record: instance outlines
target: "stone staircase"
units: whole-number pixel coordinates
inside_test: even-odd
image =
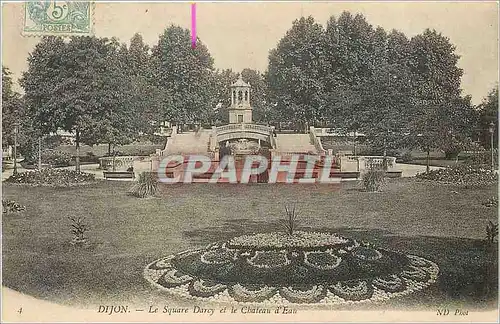
[[[311,138],[309,134],[277,134],[276,138],[276,142],[277,146],[276,151],[283,153],[305,153],[303,154],[309,153],[316,154],[317,152],[316,148],[311,142]]]

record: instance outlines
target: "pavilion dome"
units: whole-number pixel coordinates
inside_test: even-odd
[[[233,87],[250,87],[250,85],[242,80],[241,75],[238,80],[230,86]]]

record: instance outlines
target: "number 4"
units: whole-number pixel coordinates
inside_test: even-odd
[[[20,315],[21,314],[23,310],[22,311],[22,307],[17,311]]]

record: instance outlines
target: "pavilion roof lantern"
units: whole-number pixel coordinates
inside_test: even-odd
[[[230,86],[233,87],[247,87],[249,88],[250,86],[251,85],[243,81],[241,75],[240,75],[237,81]]]

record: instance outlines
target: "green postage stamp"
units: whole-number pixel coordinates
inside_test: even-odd
[[[29,1],[24,3],[24,18],[23,35],[30,36],[50,35],[69,36],[84,36],[93,34],[93,2],[56,1]]]

